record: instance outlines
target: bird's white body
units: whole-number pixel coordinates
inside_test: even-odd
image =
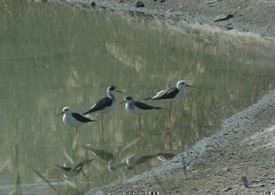
[[[64,107],[62,112],[56,116],[63,114],[63,121],[67,126],[71,127],[76,128],[76,132],[77,134],[77,129],[86,123],[94,121],[78,113],[73,113],[71,109],[68,107]]]
[[[170,102],[172,102],[176,101],[182,97],[185,93],[186,86],[191,86],[185,83],[187,82],[181,80],[177,82],[176,87],[172,87],[167,89],[162,90],[156,93],[157,94],[149,99],[154,100],[162,100]]]
[[[125,107],[126,111],[130,114],[135,115],[142,115],[153,111],[157,111],[156,109],[148,110],[144,110],[139,108],[134,105],[131,105],[131,103],[126,102]]]
[[[85,124],[85,123],[82,122],[77,120],[73,117],[71,111],[70,113],[66,112],[65,112],[63,116],[63,122],[69,127],[78,128]]]
[[[113,101],[111,106],[103,108],[104,109],[94,112],[97,114],[104,114],[108,113],[112,111],[115,104],[115,101]]]
[[[125,98],[123,102],[120,103],[126,102],[125,107],[126,111],[131,114],[133,115],[137,115],[139,119],[139,128],[141,128],[141,124],[140,115],[150,112],[159,110],[162,107],[156,107],[143,103],[144,102],[134,101],[135,100],[131,97],[129,96]]]
[[[133,115],[141,115],[154,111],[156,111],[161,108],[158,107],[155,107],[145,104],[141,102],[135,101],[132,99],[125,99],[126,101],[125,108],[127,112]]]
[[[71,127],[78,128],[85,124],[85,123],[78,120],[74,117],[73,118],[73,114],[70,108],[68,107],[64,107],[66,108],[63,108],[64,115],[63,116],[63,121],[67,126]]]

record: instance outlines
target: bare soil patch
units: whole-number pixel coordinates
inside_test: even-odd
[[[153,15],[157,17],[163,16],[163,17],[179,21],[181,20],[193,23],[205,24],[220,27],[224,30],[232,30],[234,29],[240,32],[247,32],[254,33],[266,37],[275,37],[275,24],[274,20],[275,16],[275,0],[232,0],[228,1],[224,0],[198,0],[194,1],[188,0],[182,1],[184,0],[49,0],[47,1],[59,2],[63,2],[90,9],[105,9],[118,11],[142,13],[149,15]],[[137,7],[138,3],[144,6]],[[221,20],[216,20],[219,18],[225,18]],[[40,0],[44,2],[48,0]]]

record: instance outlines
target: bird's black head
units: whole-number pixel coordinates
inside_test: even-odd
[[[128,101],[132,101],[134,99],[132,97],[128,96],[124,98],[126,99],[124,100]]]
[[[115,91],[116,87],[115,86],[111,86],[107,88],[109,89],[107,90],[114,91]]]

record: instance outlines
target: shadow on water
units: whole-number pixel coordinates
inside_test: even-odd
[[[145,18],[136,18],[115,13],[77,9],[55,4],[18,4],[8,3],[0,8],[0,20],[1,30],[0,34],[1,88],[1,138],[2,146],[0,150],[1,161],[5,168],[1,169],[0,186],[8,186],[15,183],[13,172],[20,167],[21,183],[38,183],[43,182],[27,165],[31,166],[51,182],[59,182],[63,180],[61,174],[55,169],[55,164],[61,164],[65,161],[64,148],[73,158],[93,157],[90,151],[81,148],[85,144],[106,146],[118,149],[124,148],[119,157],[122,162],[136,153],[171,150],[182,151],[199,140],[216,132],[219,128],[222,120],[252,104],[268,90],[274,88],[274,41],[242,36],[234,36],[214,31],[207,31],[189,28],[183,23],[172,23],[177,29],[167,28],[168,21],[163,21]],[[85,125],[79,129],[79,136],[76,143],[78,150],[72,150],[72,145],[75,139],[75,130],[63,124],[61,117],[55,117],[65,106],[69,106],[78,113],[84,112],[106,94],[106,87],[113,85],[135,99],[142,100],[160,90],[173,86],[182,78],[197,89],[187,89],[185,97],[173,104],[170,124],[168,117],[169,102],[147,102],[153,105],[163,107],[161,111],[141,116],[142,128],[140,134],[137,130],[137,117],[127,114],[123,105],[116,106],[112,112],[104,115],[104,132],[100,128],[100,122]],[[137,173],[160,165],[161,161],[154,158],[135,167],[129,171],[122,166],[114,172],[108,172],[108,162],[97,159],[85,168],[84,172],[98,186],[120,182]],[[18,141],[19,167],[15,166],[13,144]],[[123,100],[124,95],[117,94],[117,103]],[[100,121],[102,116],[96,114],[93,119]],[[137,137],[139,141],[131,144]],[[84,179],[80,175],[79,180]]]

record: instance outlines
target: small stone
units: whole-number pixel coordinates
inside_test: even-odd
[[[97,4],[93,1],[94,2],[91,2],[90,6],[93,7],[97,6],[95,5]]]
[[[213,4],[215,4],[219,2],[220,1],[222,0],[210,0],[206,2],[208,5]]]
[[[135,4],[136,7],[144,7],[146,5],[141,1],[137,1]]]
[[[224,169],[223,167],[223,171],[226,171],[224,172],[229,171],[230,171],[230,168],[229,167],[225,167]]]
[[[248,182],[247,177],[243,176],[241,178],[243,184],[245,188],[248,188],[249,186]]]
[[[226,192],[232,190],[232,188],[230,187],[226,187],[228,188],[224,188],[222,191]]]
[[[225,15],[221,15],[217,16],[214,20],[214,22],[223,21],[231,18],[235,15],[231,14],[227,14]]]

